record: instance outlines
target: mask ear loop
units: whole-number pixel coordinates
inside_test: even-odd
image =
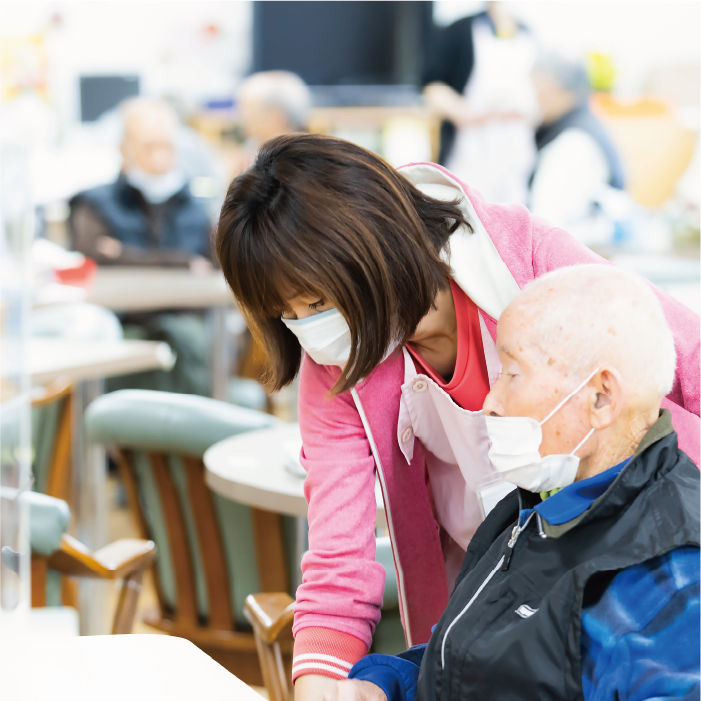
[[[593,428],[592,428],[582,440],[575,448],[570,454],[570,455],[574,455],[591,436],[594,432],[597,429]]]
[[[560,408],[583,388],[591,379],[598,371],[601,367],[597,367],[577,388],[563,399],[539,424],[541,426],[553,416]]]

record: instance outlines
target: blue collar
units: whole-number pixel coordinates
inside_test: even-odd
[[[562,489],[549,497],[534,507],[537,512],[551,525],[560,525],[570,521],[586,511],[596,499],[604,493],[632,458],[628,458],[622,462],[594,476],[574,483]]]

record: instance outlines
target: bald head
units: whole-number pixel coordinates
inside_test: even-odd
[[[254,74],[243,81],[239,88],[238,97],[242,127],[247,137],[255,139],[260,143],[283,134],[306,130],[311,102],[309,90],[303,80],[293,73],[285,71],[267,71]]]
[[[123,159],[123,166],[125,170],[136,167],[151,175],[162,175],[168,172],[175,166],[175,141],[178,124],[178,119],[170,105],[162,101],[143,98],[135,98],[122,103],[121,110],[124,126],[124,136],[121,148]]]
[[[538,349],[547,363],[554,364],[577,383],[598,367],[611,365],[619,371],[631,396],[637,396],[643,401],[657,401],[670,391],[673,383],[676,360],[673,337],[668,327],[659,302],[648,284],[640,278],[612,266],[600,265],[581,265],[560,269],[536,279],[505,311],[525,318],[528,338],[523,340]]]
[[[497,348],[503,371],[485,400],[484,411],[489,416],[520,416],[532,418],[541,424],[542,440],[539,450],[541,456],[574,452],[581,459],[577,479],[591,476],[630,457],[649,428],[658,418],[662,398],[671,390],[675,369],[674,341],[657,298],[645,281],[612,266],[584,265],[563,268],[538,278],[519,294],[498,319]]]

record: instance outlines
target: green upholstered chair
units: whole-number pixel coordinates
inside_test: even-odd
[[[270,590],[291,591],[295,528],[294,519],[259,510],[227,500],[212,492],[205,484],[202,457],[207,448],[225,438],[248,431],[276,426],[279,420],[267,414],[199,396],[143,390],[122,390],[98,397],[86,410],[86,432],[89,438],[110,448],[117,462],[130,505],[143,538],[153,539],[159,549],[152,570],[159,606],[158,612],[148,612],[143,621],[163,632],[189,639],[245,682],[258,685],[262,683],[252,634],[243,614],[244,598],[251,592]]]
[[[267,414],[198,396],[139,390],[124,390],[98,397],[86,411],[87,436],[113,450],[142,537],[154,540],[159,550],[152,570],[159,603],[159,613],[146,616],[144,621],[162,631],[189,639],[247,683],[259,685],[263,682],[251,626],[244,614],[246,596],[259,592],[283,592],[290,597],[298,563],[294,561],[296,530],[295,519],[235,503],[212,492],[205,484],[202,456],[212,444],[238,433],[282,425],[279,420]],[[386,593],[388,606],[386,622],[377,627],[381,651],[397,651],[404,648],[403,633],[395,637],[389,632],[397,627],[398,609],[394,571],[389,552],[390,585]],[[289,663],[292,642],[283,643],[280,651]]]
[[[116,634],[125,634],[131,632],[144,571],[150,564],[155,552],[154,542],[137,539],[124,539],[116,541],[93,553],[79,542],[65,533],[71,517],[67,502],[37,492],[25,492],[18,497],[28,503],[31,555],[31,594],[33,607],[47,606],[47,581],[51,573],[60,576],[123,580],[122,586],[114,617],[112,632]],[[18,555],[6,547],[2,551],[3,564],[12,570],[18,571]],[[18,498],[17,490],[5,488],[0,493],[0,499],[14,500]]]
[[[72,387],[60,379],[47,386],[34,388],[32,400],[32,469],[34,478],[33,489],[38,492],[64,500],[71,504]],[[31,337],[36,338],[54,338],[88,342],[121,340],[123,333],[119,320],[112,311],[92,304],[82,303],[68,303],[35,308],[31,316]]]

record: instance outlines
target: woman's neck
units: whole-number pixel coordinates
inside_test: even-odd
[[[457,319],[454,301],[451,289],[449,285],[437,294],[432,308],[421,321],[409,342],[419,351],[426,362],[440,375],[447,381],[454,373],[457,357]]]

